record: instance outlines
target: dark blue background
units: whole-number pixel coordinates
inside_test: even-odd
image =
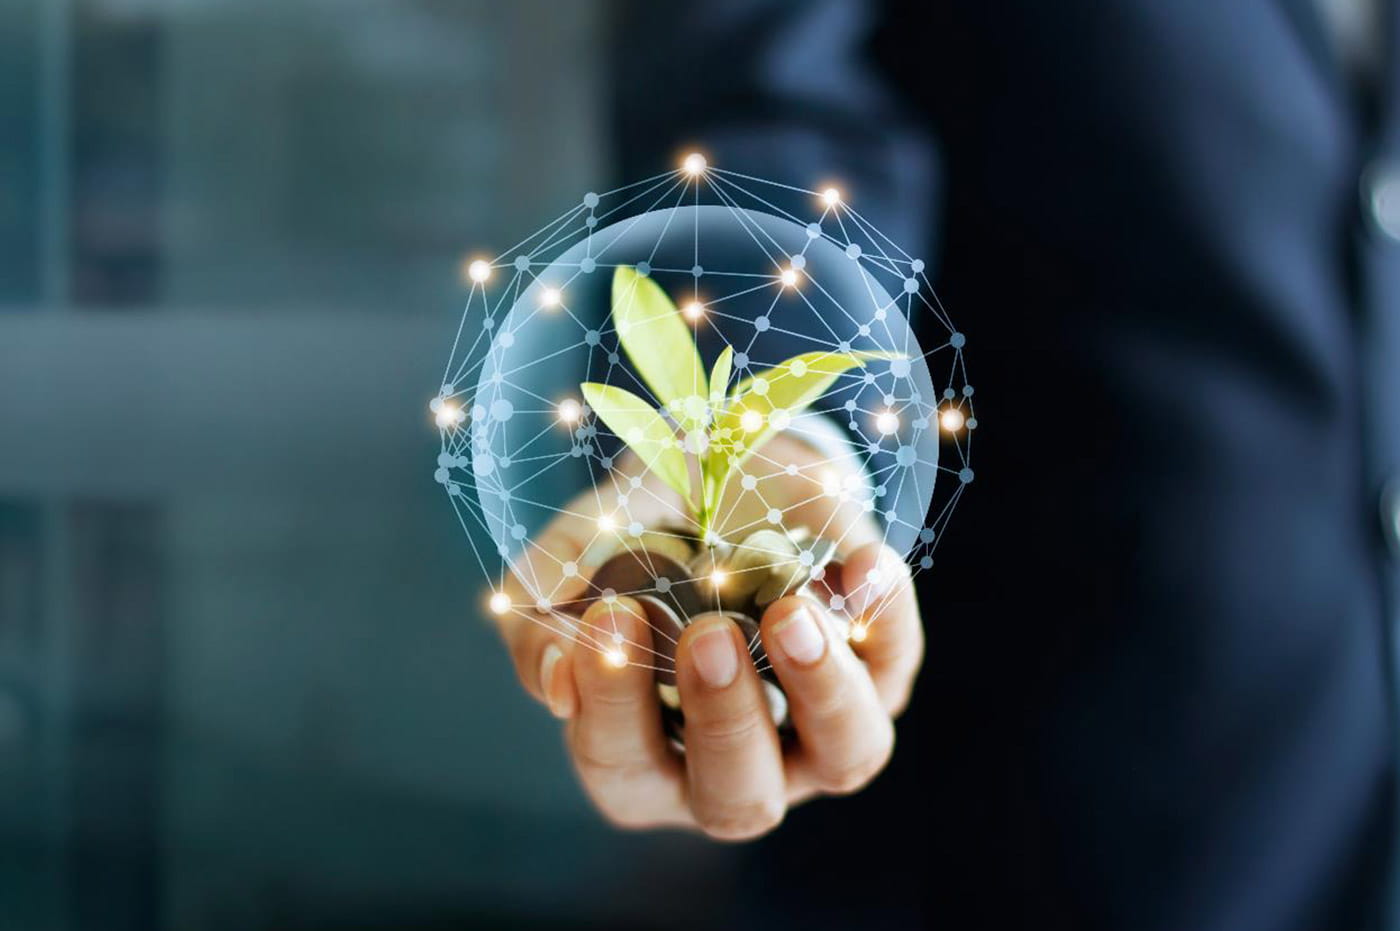
[[[1380,499],[1400,462],[1400,219],[1384,185],[1400,178],[1397,56],[1369,93],[1352,86],[1306,0],[857,3],[851,0],[661,3],[11,0],[0,17],[0,929],[877,926],[1295,929],[1360,927],[1379,918],[1390,881],[1395,810],[1393,631],[1397,578]],[[625,837],[602,826],[573,787],[552,721],[524,698],[479,611],[480,585],[430,475],[436,440],[425,409],[462,296],[456,266],[466,250],[504,248],[588,190],[652,174],[698,143],[720,164],[814,185],[834,178],[882,229],[928,259],[977,369],[978,474],[924,587],[930,656],[891,769],[868,793],[799,810],[773,840],[738,849],[675,836]]]

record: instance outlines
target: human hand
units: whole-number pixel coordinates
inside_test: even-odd
[[[763,834],[779,824],[787,808],[816,795],[850,793],[864,787],[887,763],[894,743],[893,719],[904,708],[922,657],[923,635],[910,579],[903,560],[879,543],[880,531],[857,503],[822,492],[823,479],[842,478],[802,441],[781,436],[770,442],[748,471],[759,478],[755,489],[738,489],[726,502],[721,530],[738,533],[759,526],[770,507],[779,507],[788,526],[805,526],[818,534],[839,527],[842,566],[827,584],[842,597],[856,634],[849,643],[825,606],[802,596],[784,597],[767,608],[759,628],[765,651],[785,691],[797,740],[785,746],[778,736],[746,640],[734,623],[718,613],[694,617],[676,647],[676,677],[685,713],[685,753],[676,753],[663,730],[654,676],[653,634],[638,604],[625,597],[593,604],[569,631],[555,606],[589,594],[587,574],[611,552],[599,544],[599,518],[615,513],[624,494],[629,517],[659,523],[680,510],[669,492],[634,463],[619,464],[611,487],[592,491],[569,504],[514,567],[535,593],[548,593],[549,604],[536,605],[517,579],[507,591],[513,605],[500,627],[526,689],[566,723],[566,740],[574,766],[591,800],[612,823],[634,829],[675,826],[697,829],[717,839],[742,840]]]

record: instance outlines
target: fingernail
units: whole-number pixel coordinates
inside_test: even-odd
[[[565,711],[556,700],[552,685],[552,675],[555,667],[563,655],[562,650],[555,643],[550,643],[545,648],[542,654],[540,673],[540,687],[550,711],[557,717],[566,717]]]
[[[799,607],[773,628],[774,635],[784,654],[800,665],[812,665],[824,656],[826,642],[819,625],[808,607]]]
[[[728,622],[715,622],[692,640],[690,648],[691,656],[697,672],[704,683],[711,688],[720,689],[727,687],[733,682],[738,672],[738,656]]]

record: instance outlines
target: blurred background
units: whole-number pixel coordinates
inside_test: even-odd
[[[431,472],[437,440],[426,411],[462,300],[457,264],[469,248],[504,248],[591,190],[609,186],[603,0],[398,0],[3,0],[0,4],[0,930],[641,926],[662,911],[676,920],[732,891],[744,868],[735,850],[677,836],[625,837],[592,815],[571,778],[553,721],[525,698],[480,611],[481,583]]]

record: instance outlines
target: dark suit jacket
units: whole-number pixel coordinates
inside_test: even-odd
[[[1309,0],[948,0],[901,3],[647,0],[624,14],[616,56],[620,153],[629,179],[669,165],[683,144],[700,143],[718,164],[804,185],[839,176],[862,212],[937,268],[941,297],[968,337],[978,402],[977,478],[922,585],[930,654],[890,772],[860,797],[810,805],[753,852],[752,887],[705,919],[763,926],[1055,927],[1242,931],[1369,927],[1385,914],[1396,814],[1394,650],[1398,564],[1382,518],[1383,487],[1400,469],[1400,248],[1382,229],[1398,208],[1384,186],[1400,162],[1400,54],[1393,54],[1372,97],[1349,86]]]

